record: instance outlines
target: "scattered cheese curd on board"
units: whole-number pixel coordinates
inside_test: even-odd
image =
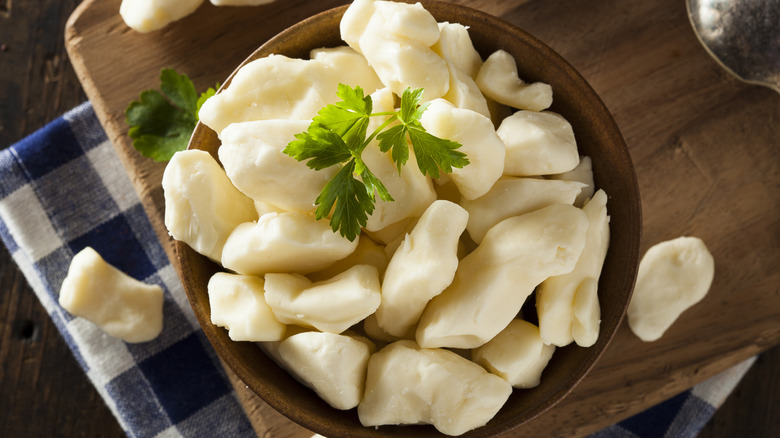
[[[120,15],[127,26],[140,33],[146,33],[161,29],[173,22],[192,14],[205,0],[122,0],[120,7]],[[209,0],[214,6],[254,6],[271,3],[276,0]]]
[[[459,435],[485,424],[500,410],[514,387],[520,390],[538,385],[559,344],[593,345],[598,340],[600,320],[598,280],[609,244],[608,194],[594,186],[590,157],[580,156],[572,126],[562,115],[549,111],[554,90],[546,83],[524,83],[510,54],[499,50],[484,61],[471,43],[468,28],[458,23],[439,23],[421,5],[378,0],[355,0],[346,11],[339,27],[345,46],[312,50],[306,60],[275,54],[246,63],[234,76],[230,85],[202,104],[199,119],[218,134],[222,144],[217,153],[222,167],[208,155],[188,157],[196,151],[179,152],[164,171],[166,210],[171,210],[170,233],[230,271],[216,274],[209,284],[213,323],[227,328],[232,339],[256,340],[278,364],[336,409],[355,409],[363,426],[428,423],[446,435]],[[430,157],[418,158],[414,140],[382,150],[372,132],[399,127],[403,111],[417,113],[416,128],[442,143],[453,142],[469,162],[436,175],[423,169]],[[345,198],[365,189],[367,170],[393,198],[382,198],[377,185],[374,201],[354,239],[338,233],[339,204],[322,213],[318,208],[329,186],[346,178],[355,182]],[[370,104],[364,125],[343,135],[313,122],[339,106]],[[363,128],[365,144],[346,155],[338,146],[326,155],[305,155],[319,146],[318,139],[334,135],[348,148]],[[533,306],[523,306],[536,293],[539,327],[523,320]],[[422,111],[403,100],[421,89]],[[183,177],[196,160],[206,170]],[[289,148],[303,144],[305,158],[294,157]],[[357,167],[345,167],[347,158],[359,156]]]
[[[684,311],[704,298],[710,287],[714,276],[714,259],[701,238],[683,236],[675,239],[659,243],[648,249],[640,262],[634,292],[627,311],[628,323],[634,334],[647,343],[659,339]]]
[[[192,13],[205,1],[203,0],[122,0],[119,11],[122,18],[129,27],[140,33],[148,33],[162,28],[175,21],[179,20]]]
[[[209,0],[213,5],[218,6],[256,6],[272,3],[276,0]]]
[[[131,277],[108,263],[92,247],[87,247],[74,256],[60,290],[59,303],[66,310],[75,316],[83,317],[96,325],[107,334],[130,343],[148,342],[157,337],[163,328],[163,292],[160,286],[147,284]]]

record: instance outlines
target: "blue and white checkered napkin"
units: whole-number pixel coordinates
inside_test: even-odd
[[[128,435],[139,437],[213,436],[218,437],[254,436],[254,432],[215,354],[198,325],[179,280],[160,244],[118,157],[97,120],[90,104],[85,102],[30,136],[0,153],[0,236],[82,367]],[[91,246],[111,264],[139,280],[160,285],[165,290],[164,325],[161,335],[149,343],[128,344],[107,335],[82,318],[74,318],[58,305],[58,294],[72,257],[86,246]],[[695,437],[752,363],[752,359],[649,410],[598,433],[597,437]]]
[[[176,273],[169,261],[112,146],[97,120],[90,104],[84,103],[13,146],[0,152],[0,236],[85,372],[129,436],[146,437],[201,437],[207,430],[209,436],[220,437],[254,436],[254,432],[214,352],[199,327]],[[110,263],[136,279],[161,286],[165,292],[163,329],[159,337],[148,343],[129,344],[105,334],[93,324],[81,318],[74,318],[58,305],[59,290],[73,256],[86,246],[91,246]]]

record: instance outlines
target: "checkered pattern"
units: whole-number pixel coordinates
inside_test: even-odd
[[[13,146],[0,152],[0,236],[77,359],[128,435],[135,437],[187,437],[192,436],[233,437],[254,436],[254,432],[209,344],[200,330],[178,279],[159,243],[120,162],[97,120],[89,103],[85,103]],[[86,320],[73,317],[58,306],[58,292],[73,255],[86,246],[92,246],[110,263],[137,279],[160,285],[165,291],[163,331],[158,338],[149,343],[129,344],[108,336]],[[695,437],[755,360],[751,359],[657,406],[593,435],[597,438],[620,437]]]
[[[27,138],[0,153],[0,236],[86,373],[130,437],[196,437],[204,436],[235,437],[254,436],[254,432],[214,352],[199,327],[176,274],[170,264],[115,152],[98,122],[90,105],[86,102]],[[161,286],[164,291],[164,325],[161,335],[147,343],[129,344],[106,335],[92,323],[69,314],[58,305],[58,293],[73,255],[90,245],[110,263],[136,279]]]

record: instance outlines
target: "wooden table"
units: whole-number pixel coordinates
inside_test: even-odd
[[[0,436],[121,436],[122,431],[79,367],[22,275],[4,248],[0,252]],[[0,146],[6,147],[87,98],[65,54],[63,32],[65,22],[79,1],[75,0],[31,0],[23,1],[0,0]],[[780,346],[763,353],[747,376],[703,432],[702,436],[780,436]],[[718,84],[758,96],[763,92],[754,87],[742,84],[714,68],[707,73],[718,75]],[[631,128],[629,114],[616,114],[620,126]],[[581,64],[598,63],[598,50],[589,59],[582,57],[575,59]],[[661,55],[670,57],[669,62],[675,62],[675,53]],[[776,193],[766,202],[779,202]],[[683,2],[666,0],[670,7]],[[610,73],[606,71],[601,77],[607,80]],[[543,21],[537,25],[543,34]],[[605,96],[608,105],[613,96]],[[537,29],[528,29],[538,34]]]

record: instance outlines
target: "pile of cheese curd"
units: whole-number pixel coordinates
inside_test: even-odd
[[[554,95],[549,84],[523,82],[513,57],[500,49],[483,60],[474,48],[465,25],[438,21],[420,5],[377,0],[354,0],[339,23],[344,46],[312,50],[308,60],[272,55],[250,62],[238,71],[228,87],[204,103],[198,117],[220,136],[219,163],[209,153],[193,149],[176,153],[162,177],[166,204],[165,223],[171,235],[225,268],[207,284],[213,323],[227,329],[232,340],[256,342],[285,369],[336,409],[355,409],[362,425],[431,424],[441,433],[456,436],[486,424],[503,406],[513,389],[537,386],[555,349],[573,342],[588,347],[598,339],[600,318],[597,285],[609,241],[607,194],[594,188],[590,157],[580,155],[570,123],[549,109]],[[412,154],[400,173],[390,155],[369,144],[361,157],[394,198],[391,203],[379,199],[360,236],[352,242],[332,230],[327,220],[316,220],[314,200],[339,168],[316,171],[281,152],[297,133],[304,132],[321,108],[335,102],[338,83],[361,87],[372,99],[374,112],[393,111],[406,88],[423,88],[428,107],[420,121],[428,133],[460,143],[471,164],[435,179],[420,173]],[[538,325],[519,318],[521,307],[535,293]],[[369,133],[387,119],[372,116]]]

